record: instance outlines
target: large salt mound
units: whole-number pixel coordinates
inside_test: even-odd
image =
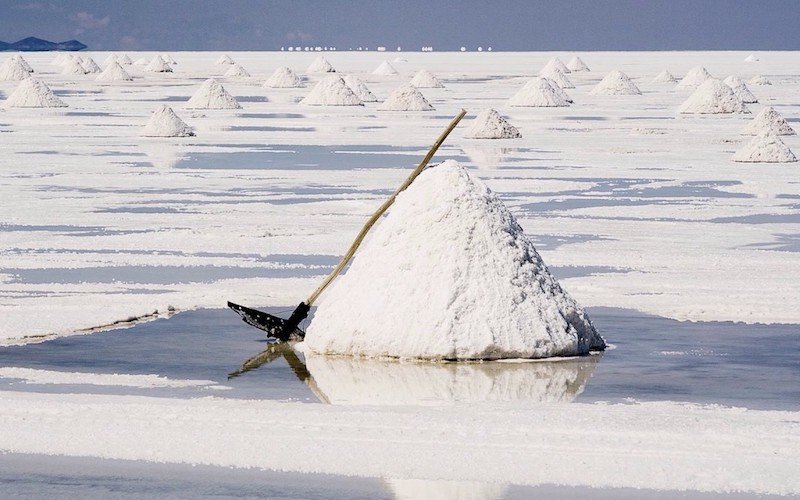
[[[678,88],[686,88],[699,87],[704,82],[712,77],[708,71],[703,67],[695,67],[690,69],[680,82],[675,86]]]
[[[328,75],[317,83],[307,96],[300,101],[300,104],[320,106],[353,106],[364,105],[359,98],[340,76],[334,75]]]
[[[269,78],[265,82],[263,86],[273,88],[291,88],[302,87],[302,81],[289,67],[278,67]]]
[[[161,105],[153,114],[146,125],[143,128],[141,135],[149,137],[186,137],[195,135],[194,131],[167,105]]]
[[[19,81],[29,77],[30,73],[24,67],[18,59],[10,58],[4,61],[0,66],[0,81]]]
[[[320,55],[311,63],[307,69],[307,73],[324,73],[337,72],[331,64],[330,64],[326,58]]]
[[[189,100],[185,107],[189,109],[241,109],[241,106],[235,98],[225,90],[221,84],[213,79],[206,80]]]
[[[741,79],[735,76],[731,75],[724,80],[724,83],[729,86],[740,99],[745,103],[757,103],[758,101],[756,97],[752,93]]]
[[[81,63],[87,73],[91,73],[95,74],[103,71],[91,57],[86,56],[82,58]]]
[[[466,131],[463,137],[471,139],[505,139],[520,138],[521,135],[518,129],[512,125],[505,119],[494,109],[487,109],[478,114]]]
[[[542,69],[549,69],[553,68],[558,70],[565,74],[569,74],[571,72],[569,68],[558,57],[554,56],[548,62]]]
[[[653,83],[673,83],[677,81],[673,75],[669,71],[665,69],[660,73],[653,79]]]
[[[230,65],[229,69],[225,72],[224,76],[230,78],[246,78],[251,76],[250,73],[245,70],[242,66],[237,63],[233,63],[235,64]]]
[[[560,92],[563,92],[548,79],[539,77],[534,77],[529,81],[513,96],[508,101],[508,106],[519,107],[562,107],[569,106],[569,103]]]
[[[5,102],[6,107],[40,108],[49,107],[67,107],[67,104],[55,95],[46,84],[39,80],[34,78],[27,78],[22,80],[15,90],[9,95]]]
[[[575,56],[567,63],[566,67],[572,72],[577,72],[590,71],[589,67],[584,63],[580,57]]]
[[[641,91],[630,79],[626,74],[618,70],[613,70],[604,77],[589,93],[593,95],[640,95]]]
[[[428,70],[422,69],[415,74],[410,83],[415,87],[420,88],[443,88],[444,86],[440,80]]]
[[[762,75],[757,75],[750,79],[748,83],[752,85],[772,85],[771,81]]]
[[[96,81],[132,81],[132,78],[118,62],[112,62],[102,73],[97,76]]]
[[[145,68],[145,71],[160,73],[170,73],[174,71],[169,64],[160,56],[156,55]]]
[[[216,64],[219,65],[227,65],[234,64],[234,60],[229,56],[226,54],[224,54],[217,59]]]
[[[753,120],[746,125],[742,132],[745,135],[757,135],[765,133],[770,133],[776,135],[796,135],[796,133],[786,120],[772,107],[766,107],[759,112]]]
[[[399,74],[397,71],[388,61],[384,60],[371,74],[377,75],[390,76]]]
[[[378,102],[377,98],[364,83],[364,82],[354,75],[347,75],[343,78],[346,84],[358,97],[363,102]]]
[[[785,143],[778,137],[768,133],[759,135],[754,138],[735,153],[732,158],[733,161],[738,162],[771,163],[786,163],[798,161],[795,156]]]
[[[373,231],[355,257],[349,269],[322,297],[306,336],[306,348],[313,353],[381,357],[436,359],[463,359],[537,358],[580,355],[605,348],[605,344],[582,309],[561,287],[550,273],[532,244],[505,205],[479,180],[474,178],[457,162],[448,161],[424,171],[406,191],[400,194],[388,214]]]
[[[556,67],[546,67],[540,72],[539,76],[548,78],[554,82],[559,88],[566,89],[572,89],[576,87],[573,84],[565,74]]]
[[[732,89],[721,81],[713,78],[700,85],[679,108],[678,112],[682,114],[713,114],[736,113],[748,113],[750,112],[742,101],[737,97]]]
[[[60,74],[69,75],[83,75],[87,73],[86,69],[84,67],[78,59],[74,58],[70,58],[66,60],[66,61]]]
[[[405,84],[393,91],[389,96],[378,108],[379,110],[390,111],[430,111],[435,109],[417,88],[409,84]]]

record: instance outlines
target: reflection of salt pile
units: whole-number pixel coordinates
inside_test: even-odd
[[[669,71],[665,69],[660,73],[653,79],[653,83],[672,83],[677,82],[675,78]]]
[[[729,86],[740,99],[745,103],[757,103],[758,101],[756,97],[752,93],[741,79],[735,76],[731,75],[724,80],[724,83]]]
[[[82,57],[81,63],[84,68],[88,74],[93,74],[100,73],[103,71],[92,58],[88,56]]]
[[[502,498],[508,489],[505,485],[492,483],[485,483],[470,481],[452,481],[409,479],[385,479],[386,484],[393,494],[395,500],[494,500]]]
[[[227,65],[234,64],[234,60],[229,56],[226,54],[224,54],[217,59],[216,64],[219,65]]]
[[[682,114],[715,114],[738,113],[749,113],[749,111],[743,102],[736,95],[731,88],[719,80],[711,78],[699,86],[679,108],[678,112]]]
[[[302,82],[295,72],[286,66],[277,68],[269,78],[265,81],[264,86],[271,88],[294,88],[302,86]]]
[[[214,79],[207,79],[189,100],[185,107],[191,109],[241,109],[241,106],[235,98],[225,90],[223,86]]]
[[[630,79],[626,74],[618,70],[613,70],[604,77],[589,93],[593,95],[640,95],[641,91]]]
[[[68,75],[82,75],[86,74],[86,70],[80,62],[75,58],[70,58],[65,60],[61,74]]]
[[[167,62],[160,56],[156,55],[145,68],[146,71],[160,73],[170,73],[174,71]]]
[[[346,84],[358,97],[363,102],[376,102],[379,100],[360,79],[354,75],[347,75],[343,78]]]
[[[318,56],[309,66],[307,69],[307,73],[327,73],[336,71],[326,58],[322,56]]]
[[[777,163],[785,163],[798,161],[795,156],[785,143],[774,134],[766,133],[755,137],[747,144],[735,152],[732,158],[733,161],[738,162]]]
[[[0,81],[18,81],[29,77],[30,73],[25,68],[18,59],[10,58],[4,61],[0,66]]]
[[[230,65],[229,69],[225,72],[224,76],[230,78],[245,78],[250,77],[250,73],[245,70],[242,66],[237,63],[233,63],[235,64]]]
[[[9,95],[5,102],[6,107],[31,107],[35,108],[56,107],[67,107],[67,104],[55,95],[46,84],[39,80],[34,78],[26,78],[20,82],[16,89]]]
[[[707,80],[712,78],[709,72],[703,67],[694,67],[687,72],[687,73],[676,86],[678,88],[688,88],[697,87]]]
[[[494,109],[487,109],[478,114],[464,134],[464,138],[479,139],[505,139],[520,138],[521,135],[518,129],[512,125]]]
[[[550,79],[535,77],[529,81],[513,96],[508,101],[508,106],[521,107],[562,107],[569,106],[569,102],[557,91],[558,87],[550,83]]]
[[[440,80],[428,70],[422,69],[415,74],[410,83],[415,87],[420,88],[443,88],[444,86]]]
[[[532,244],[507,208],[483,183],[454,161],[447,161],[422,173],[408,189],[400,194],[388,214],[373,231],[356,256],[346,274],[331,286],[322,298],[306,336],[307,349],[315,353],[433,359],[468,359],[535,358],[586,354],[606,346],[582,309],[560,286],[547,269]]]
[[[390,111],[430,111],[435,109],[417,88],[409,84],[405,84],[393,91],[389,96],[378,108],[379,110]]]
[[[358,106],[363,104],[359,98],[340,76],[334,75],[328,75],[318,82],[310,92],[299,102],[302,104],[320,106]]]
[[[141,141],[137,148],[146,154],[147,160],[153,167],[164,169],[172,168],[179,164],[186,156],[186,146],[178,143],[181,141]]]
[[[765,133],[770,133],[776,135],[795,135],[796,133],[786,120],[772,107],[766,107],[759,112],[753,120],[746,125],[742,132],[745,135],[757,135]]]
[[[388,61],[384,60],[371,74],[377,75],[390,76],[399,74],[397,71]]]
[[[553,67],[547,67],[540,72],[539,77],[545,77],[553,81],[559,88],[566,89],[572,89],[576,87],[573,84],[565,74],[556,67],[552,66]]]
[[[102,73],[97,76],[96,81],[132,81],[132,78],[118,62],[112,62]]]
[[[590,71],[589,67],[584,63],[580,57],[575,56],[567,63],[566,67],[572,72],[579,72]]]
[[[186,137],[195,135],[194,131],[167,105],[161,105],[152,115],[147,123],[143,128],[141,135],[149,137]]]
[[[462,145],[462,150],[469,158],[470,162],[477,167],[486,169],[495,168],[503,164],[509,157],[514,150],[512,148],[489,145],[485,142],[481,143],[475,143],[471,143]]]
[[[748,83],[752,85],[772,85],[771,81],[762,75],[757,75],[750,79]]]

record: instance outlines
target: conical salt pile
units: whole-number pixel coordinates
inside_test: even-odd
[[[771,81],[769,80],[765,77],[761,75],[757,75],[750,79],[748,83],[752,85],[772,85]]]
[[[289,67],[278,67],[269,78],[265,82],[263,86],[273,88],[291,88],[302,87],[302,82],[298,76]]]
[[[613,70],[604,77],[589,93],[593,95],[641,95],[641,91],[630,79],[626,74],[618,70]]]
[[[508,106],[519,107],[564,107],[569,106],[569,102],[557,91],[558,87],[551,83],[549,79],[538,77],[534,77],[529,81],[512,97],[508,101]]]
[[[65,61],[67,54],[63,53],[64,52],[59,52],[53,59],[50,64],[54,66],[61,66]]]
[[[388,61],[384,60],[371,74],[377,75],[390,76],[399,74],[397,71]]]
[[[18,86],[8,97],[5,102],[5,106],[10,107],[35,108],[58,107],[67,107],[66,103],[56,96],[53,93],[47,85],[40,80],[31,77],[21,80]]]
[[[415,87],[420,88],[443,88],[444,86],[440,80],[428,70],[422,69],[415,74],[410,83]]]
[[[145,71],[160,73],[170,73],[174,71],[169,64],[160,56],[156,55],[145,68]]]
[[[571,96],[569,96],[565,90],[560,87],[552,80],[546,77],[540,77],[549,83],[553,89],[555,93],[559,96],[565,101],[571,105],[574,101]]]
[[[736,95],[731,88],[719,80],[713,78],[700,85],[679,108],[678,112],[682,114],[714,114],[737,113],[748,113],[750,112],[742,101]]]
[[[521,135],[518,129],[512,125],[494,109],[487,109],[478,114],[466,131],[463,137],[471,139],[507,139],[520,138]]]
[[[148,122],[143,128],[141,135],[148,137],[186,137],[195,135],[194,131],[167,105],[161,105],[152,115]]]
[[[84,67],[78,59],[74,58],[69,58],[65,63],[61,72],[61,74],[68,75],[83,75],[87,73],[86,69]]]
[[[581,307],[560,287],[511,213],[486,186],[455,161],[447,161],[422,173],[408,189],[400,194],[386,217],[378,223],[355,257],[348,271],[323,294],[306,336],[306,349],[313,353],[362,356],[434,359],[461,359],[537,358],[582,355],[606,346]]]
[[[660,73],[653,79],[653,83],[673,83],[677,81],[673,75],[669,71],[665,69]]]
[[[736,162],[771,163],[788,163],[797,161],[796,157],[788,147],[780,138],[773,134],[766,133],[758,135],[740,149],[733,155],[732,160]]]
[[[93,74],[94,73],[100,73],[103,71],[91,57],[86,56],[82,58],[81,63],[87,73]]]
[[[580,57],[574,56],[566,65],[568,69],[572,72],[579,72],[590,71],[589,67],[584,63]]]
[[[118,62],[113,62],[101,73],[97,76],[96,81],[132,81],[132,78]]]
[[[127,54],[123,54],[122,56],[118,58],[118,60],[119,64],[124,66],[127,65],[132,65],[132,61],[128,55]]]
[[[221,84],[214,79],[208,79],[202,83],[200,87],[189,100],[185,107],[189,109],[241,109],[241,106],[235,98],[225,90]]]
[[[725,84],[732,88],[735,94],[745,103],[756,103],[759,101],[752,93],[741,79],[732,75],[723,80]]]
[[[687,73],[676,86],[678,88],[688,88],[699,87],[704,82],[712,77],[708,71],[703,67],[694,67],[687,72]]]
[[[118,61],[119,56],[115,53],[110,53],[105,59],[103,63],[104,66],[107,67],[113,63]]]
[[[225,54],[221,56],[220,57],[216,62],[217,65],[227,65],[234,64],[234,60],[229,56]]]
[[[346,84],[358,97],[363,102],[376,102],[379,100],[360,79],[354,75],[347,75],[343,78]]]
[[[168,64],[173,65],[177,64],[177,63],[173,57],[169,54],[164,53],[162,57]]]
[[[24,67],[18,59],[10,58],[4,61],[0,66],[0,81],[19,81],[24,79],[30,77],[30,73]]]
[[[393,91],[389,96],[377,109],[387,111],[430,111],[435,109],[417,88],[409,84],[405,84]]]
[[[320,55],[311,63],[307,69],[307,73],[328,73],[336,71],[326,58]]]
[[[559,88],[566,89],[572,89],[576,87],[573,84],[565,74],[560,70],[553,66],[549,66],[551,67],[546,67],[540,72],[539,76],[548,78],[554,82]]]
[[[323,106],[353,106],[364,105],[359,98],[340,76],[334,75],[328,75],[318,82],[305,98],[300,101],[301,104]]]
[[[766,107],[759,112],[753,120],[746,125],[742,132],[745,135],[757,135],[765,133],[770,133],[776,135],[796,135],[796,133],[787,121],[772,107]]]
[[[245,70],[242,66],[237,63],[233,63],[235,64],[230,65],[229,69],[225,72],[224,76],[230,78],[245,78],[250,77],[250,73]]]
[[[138,59],[132,64],[139,66],[146,66],[149,64],[149,60],[143,57]]]
[[[751,54],[744,59],[745,62],[757,62],[760,60],[753,54]]]
[[[543,70],[553,68],[557,69],[563,73],[568,75],[571,71],[559,58],[554,56],[548,62],[543,68]]]
[[[11,55],[11,59],[18,61],[19,64],[29,73],[34,73],[33,69],[27,61],[20,54],[16,54],[12,56]]]

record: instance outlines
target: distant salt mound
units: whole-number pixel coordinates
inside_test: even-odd
[[[752,85],[772,85],[771,81],[762,75],[757,75],[750,79],[748,83]]]
[[[699,86],[679,108],[678,112],[682,114],[715,114],[738,113],[748,113],[750,112],[742,101],[739,99],[731,88],[720,80],[711,78]]]
[[[743,81],[738,77],[731,75],[724,80],[724,83],[731,87],[735,94],[745,103],[757,103],[758,100],[752,93]]]
[[[87,72],[83,65],[82,65],[80,61],[74,58],[69,58],[65,63],[61,72],[61,74],[66,75],[85,75]]]
[[[689,88],[698,87],[707,80],[712,78],[709,72],[703,67],[694,67],[687,72],[687,73],[676,86],[676,88]]]
[[[487,109],[478,114],[466,131],[464,137],[470,139],[507,139],[520,138],[521,135],[518,129],[512,125],[494,109]]]
[[[320,55],[311,63],[307,69],[307,73],[329,73],[336,72],[335,68],[334,68],[326,58]]]
[[[169,64],[159,55],[156,55],[145,68],[145,71],[160,73],[170,73],[174,71]]]
[[[660,73],[653,79],[653,83],[673,83],[677,81],[675,77],[666,69]]]
[[[143,57],[138,59],[133,63],[133,64],[137,66],[146,66],[148,65],[150,61],[147,59]]]
[[[343,78],[337,75],[328,75],[318,82],[300,103],[305,105],[320,106],[359,106],[364,104],[350,87],[345,82]]]
[[[396,75],[400,74],[397,71],[388,61],[385,60],[371,73],[375,75],[390,76]]]
[[[235,63],[235,62],[229,55],[225,54],[223,55],[217,59],[216,64],[219,65],[230,65]]]
[[[322,297],[305,339],[309,353],[394,358],[467,360],[585,355],[606,346],[582,308],[561,288],[510,211],[495,194],[457,162],[449,160],[424,171],[408,189],[400,194],[386,217],[381,220],[356,255],[347,273],[334,282]]]
[[[746,125],[742,132],[745,135],[758,135],[767,133],[775,135],[796,135],[795,131],[785,119],[772,107],[765,107],[756,116],[753,120]]]
[[[59,66],[63,65],[67,56],[68,55],[62,52],[59,52],[53,59],[50,64],[53,66]]]
[[[543,70],[552,68],[556,69],[565,74],[569,74],[571,72],[569,68],[559,58],[554,56],[548,62],[544,67]]]
[[[102,73],[102,70],[92,58],[88,56],[82,57],[81,63],[85,70],[87,74],[93,74]]]
[[[115,61],[108,65],[104,71],[97,76],[96,81],[106,82],[115,81],[132,81],[132,78],[119,63]]]
[[[263,86],[273,88],[293,88],[302,87],[302,81],[296,74],[296,73],[286,66],[277,68],[269,78],[265,82]]]
[[[443,88],[444,86],[440,80],[428,70],[422,69],[415,74],[410,83],[415,87],[420,88]]]
[[[364,83],[356,75],[346,75],[343,79],[348,87],[355,93],[362,102],[378,102],[377,98]]]
[[[751,54],[744,59],[745,62],[757,62],[760,60],[753,54]]]
[[[626,74],[618,70],[613,70],[604,77],[590,92],[591,95],[641,95],[640,89],[634,84]]]
[[[148,137],[186,137],[195,135],[194,130],[190,127],[175,113],[173,109],[166,105],[162,105],[154,111],[147,124],[143,127],[141,135]]]
[[[732,160],[736,162],[767,163],[785,163],[796,162],[797,158],[784,142],[774,134],[767,133],[758,135],[740,149],[733,155]]]
[[[177,64],[177,61],[169,54],[165,53],[162,57],[168,64],[173,65]]]
[[[110,53],[104,60],[103,64],[106,68],[107,67],[113,63],[116,62],[120,62],[118,61],[119,57],[118,54],[114,53]]]
[[[535,77],[529,81],[513,96],[508,100],[508,105],[514,107],[564,107],[569,106],[569,102],[563,97],[559,88],[547,78]]]
[[[24,79],[30,77],[30,73],[24,67],[18,59],[10,58],[4,61],[0,66],[0,81],[19,81]]]
[[[27,61],[20,54],[16,54],[11,57],[11,59],[15,60],[29,73],[34,73],[33,69]]]
[[[6,107],[33,108],[67,107],[67,104],[55,95],[45,83],[38,79],[29,77],[21,81],[17,87],[8,97],[5,102]]]
[[[405,84],[393,91],[389,96],[377,109],[387,111],[431,111],[435,109],[417,88],[409,84]]]
[[[242,66],[237,63],[233,63],[235,64],[230,65],[229,69],[225,72],[224,76],[230,78],[247,78],[251,76],[250,73],[245,70]]]
[[[122,56],[118,58],[118,60],[119,64],[124,66],[128,65],[132,65],[132,61],[128,55],[127,54],[123,54]]]
[[[206,80],[189,100],[185,107],[188,109],[241,109],[241,106],[235,98],[225,90],[223,86],[213,78]]]
[[[583,72],[590,71],[589,67],[584,63],[580,57],[575,56],[567,63],[566,67],[572,72]]]
[[[572,89],[576,87],[563,72],[554,66],[549,66],[551,67],[546,67],[540,72],[539,76],[548,78],[554,82],[559,88],[566,89]]]

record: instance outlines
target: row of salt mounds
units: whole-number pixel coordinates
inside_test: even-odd
[[[172,108],[166,105],[161,105],[152,115],[147,124],[143,127],[141,135],[148,137],[187,137],[195,135],[194,130],[190,127],[176,114]]]
[[[772,85],[771,81],[762,75],[755,75],[754,77],[750,79],[748,83],[752,85]]]
[[[529,81],[513,96],[508,101],[508,106],[519,107],[564,107],[569,106],[569,102],[559,91],[563,92],[547,78],[535,77]]]
[[[133,79],[118,62],[115,61],[108,65],[104,71],[97,76],[96,81],[132,81]]]
[[[345,83],[358,97],[363,102],[376,102],[378,101],[377,97],[373,94],[363,81],[361,81],[356,75],[346,75],[344,78]]]
[[[563,62],[561,59],[556,56],[554,56],[547,62],[544,68],[554,68],[565,74],[569,74],[571,71]]]
[[[587,72],[591,70],[589,68],[580,57],[574,56],[565,66],[572,72]]]
[[[678,88],[689,88],[698,87],[707,80],[712,78],[711,74],[703,67],[694,67],[687,72],[687,73],[676,86]]]
[[[732,158],[733,161],[738,162],[765,163],[788,163],[797,161],[795,156],[784,142],[780,138],[773,134],[769,133],[764,133],[755,137],[747,144],[740,149],[736,151]]]
[[[758,100],[752,93],[743,81],[738,77],[731,75],[726,78],[723,82],[731,88],[737,96],[745,103],[757,103]]]
[[[242,107],[234,97],[226,91],[222,85],[214,79],[209,79],[203,82],[203,83],[186,104],[185,107],[189,109],[241,109]]]
[[[410,84],[405,84],[393,91],[389,96],[377,109],[384,111],[431,111],[435,109],[418,89]]]
[[[677,81],[675,77],[666,69],[660,73],[653,78],[653,83],[673,83]]]
[[[113,62],[115,62],[121,65],[131,65],[132,63],[130,57],[126,54],[120,55],[115,53],[111,53],[104,61],[104,64],[106,67]]]
[[[233,59],[228,55],[224,54],[217,59],[216,64],[219,65],[230,65],[235,63]]]
[[[285,66],[276,69],[270,77],[264,82],[264,87],[273,88],[295,88],[303,86],[301,79],[296,74],[293,70]]]
[[[249,72],[245,70],[242,66],[237,63],[233,63],[235,64],[230,65],[228,70],[224,74],[225,77],[232,78],[247,78],[251,76]]]
[[[0,81],[19,81],[29,77],[30,73],[24,66],[19,59],[17,59],[13,58],[6,59],[0,66]]]
[[[444,88],[444,86],[440,80],[428,70],[422,69],[415,74],[410,83],[415,87],[420,88]]]
[[[318,56],[309,66],[307,69],[307,73],[329,73],[336,72],[335,68],[334,68],[326,58],[322,56]]]
[[[318,82],[306,96],[299,102],[302,104],[316,106],[355,106],[364,105],[361,100],[339,75],[328,75]]]
[[[521,137],[519,130],[502,117],[496,109],[487,109],[478,114],[464,134],[464,137],[470,139],[512,139]]]
[[[717,114],[740,113],[750,113],[744,103],[739,99],[731,88],[720,80],[712,78],[708,80],[695,90],[683,104],[679,107],[678,112],[682,114]]]
[[[473,178],[463,166],[450,160],[424,171],[408,189],[400,194],[389,212],[363,244],[348,270],[322,297],[306,337],[306,347],[313,353],[380,357],[471,360],[585,355],[606,345],[581,307],[561,288],[510,211],[480,180]]]
[[[67,107],[68,105],[54,94],[48,86],[40,80],[30,77],[21,81],[17,87],[8,97],[5,102],[6,107],[38,108],[57,107]]]
[[[590,92],[591,95],[641,95],[640,89],[634,84],[626,74],[618,70],[613,70],[604,77]]]
[[[159,55],[155,55],[152,59],[149,64],[145,67],[145,71],[160,73],[170,73],[174,71],[169,64]]]
[[[554,82],[559,88],[566,89],[573,89],[576,87],[574,85],[564,73],[555,66],[550,66],[542,69],[539,76],[548,78]]]
[[[371,73],[374,75],[390,76],[399,75],[398,71],[387,61],[385,60]]]
[[[776,135],[796,135],[795,131],[785,119],[772,107],[766,107],[760,111],[753,120],[746,125],[742,132],[745,135],[759,135],[765,133],[770,133]]]

